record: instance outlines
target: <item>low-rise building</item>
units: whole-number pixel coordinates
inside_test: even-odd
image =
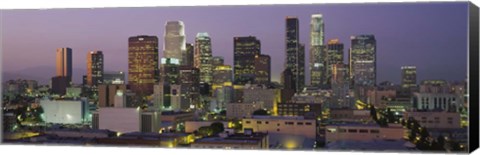
[[[195,148],[214,149],[257,149],[255,150],[262,149],[268,149],[269,147],[268,134],[264,133],[254,133],[250,131],[247,131],[247,132],[235,134],[224,134],[218,137],[211,137],[199,139],[195,141],[195,142],[191,144],[191,148]]]
[[[355,122],[367,122],[372,121],[372,118],[370,114],[370,110],[361,110],[345,108],[341,108],[337,109],[330,109],[330,117],[329,115],[330,120],[335,121]]]
[[[316,119],[321,117],[322,105],[318,103],[297,103],[287,102],[285,103],[278,103],[278,115],[281,116],[302,116],[309,119]]]
[[[406,111],[408,112],[404,112],[404,119],[407,119],[412,118],[416,120],[417,120],[420,125],[420,126],[424,127],[428,129],[456,129],[461,128],[461,124],[460,113],[453,112],[439,111]]]
[[[352,123],[347,124],[335,124],[326,126],[326,143],[328,143],[345,140],[360,141],[384,140],[399,140],[404,137],[405,129],[401,125],[395,124],[389,124],[389,127],[381,127],[376,124],[368,124]]]
[[[185,124],[185,133],[192,133],[197,130],[201,127],[205,126],[209,126],[213,123],[216,123],[213,121],[186,121]],[[220,122],[223,124],[225,130],[226,129],[228,128],[228,122],[224,121]]]
[[[158,133],[160,129],[161,122],[160,117],[160,112],[151,111],[143,110],[139,108],[128,108],[108,107],[104,107],[99,109],[93,114],[92,127],[94,129],[105,129],[113,131],[122,133],[135,132],[154,132]]]
[[[87,122],[91,119],[90,116],[89,106],[86,99],[76,100],[53,100],[45,99],[40,101],[40,106],[43,108],[44,112],[41,118],[47,123],[70,124],[79,124]]]
[[[280,116],[253,116],[252,118],[248,118],[242,119],[242,125],[243,130],[251,129],[255,132],[261,132],[279,134],[286,134],[302,136],[309,138],[316,139],[316,119],[306,119],[301,116],[294,117]]]

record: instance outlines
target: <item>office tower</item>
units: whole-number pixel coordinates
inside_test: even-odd
[[[213,104],[209,107],[213,110],[217,110],[218,111],[224,109],[226,104],[232,102],[234,94],[232,93],[234,92],[232,83],[233,79],[232,67],[229,65],[219,65],[215,67],[213,74],[213,82],[212,87],[213,95],[215,99],[215,104]]]
[[[242,85],[255,82],[255,56],[260,54],[261,45],[260,40],[253,36],[248,36],[246,37],[234,37],[234,83],[237,84]]]
[[[350,76],[353,81],[355,86],[376,86],[376,41],[374,35],[358,35],[356,36],[351,36],[351,45],[349,53],[350,72]]]
[[[140,96],[149,95],[153,93],[153,86],[159,79],[158,75],[159,71],[158,46],[158,38],[155,36],[146,36],[135,36],[129,38],[128,65],[128,84],[133,92]]]
[[[101,107],[114,107],[115,105],[116,99],[114,99],[118,96],[122,97],[123,99],[125,92],[126,94],[126,85],[122,84],[100,84],[98,87],[99,97],[98,100],[98,106]],[[123,101],[119,99],[117,103]]]
[[[67,47],[68,48],[58,48],[56,52],[56,76],[60,76],[67,77],[68,82],[70,83],[72,80],[72,49]]]
[[[181,66],[180,68],[179,66],[179,78],[182,91],[181,92],[181,107],[185,107],[185,105],[197,107],[195,104],[199,103],[199,97],[200,93],[199,86],[200,79],[199,78],[199,71],[197,68],[185,66]]]
[[[292,97],[295,93],[296,84],[294,80],[294,76],[291,70],[287,68],[282,73],[282,81],[283,87],[281,91],[281,102],[286,102],[290,101]]]
[[[310,74],[310,85],[316,87],[320,87],[321,77],[324,73],[325,69],[325,58],[326,56],[324,42],[325,37],[324,34],[324,23],[322,14],[314,14],[311,16],[310,29],[310,60],[309,64]]]
[[[69,77],[65,76],[56,76],[51,79],[52,89],[52,94],[63,95],[67,94],[66,93],[66,90],[70,85]]]
[[[326,89],[330,89],[332,76],[332,71],[333,67],[331,67],[335,64],[343,64],[343,53],[344,45],[337,39],[332,39],[328,41],[327,46],[326,52],[325,67],[325,71],[321,78],[321,82],[320,87]]]
[[[198,68],[200,71],[200,82],[204,83],[211,84],[212,78],[212,69],[213,71],[212,62],[212,57],[211,40],[207,32],[201,32],[203,33],[198,33],[195,40],[195,46],[194,51],[195,49],[194,62],[194,67]]]
[[[217,66],[224,65],[224,58],[220,56],[215,56],[214,58],[213,56],[212,63],[213,67],[215,68]]]
[[[351,36],[351,46],[349,50],[350,78],[352,80],[353,84],[355,99],[363,102],[368,104],[368,89],[370,89],[376,85],[376,41],[374,35],[358,35],[356,36]]]
[[[255,83],[258,84],[269,84],[271,81],[271,59],[269,55],[256,55],[255,58]]]
[[[348,69],[347,65],[342,63],[337,63],[339,64],[333,64],[331,65],[332,69],[331,84],[333,104],[329,107],[339,108],[350,107],[350,101],[348,97],[349,93],[349,84],[350,84],[349,80]]]
[[[160,80],[161,82],[165,82],[169,84],[179,84],[179,74],[180,60],[175,58],[161,58],[160,73]]]
[[[296,90],[303,90],[303,89],[305,85],[305,44],[300,43],[299,45],[298,56],[298,75],[297,86],[300,86],[296,88],[298,89]]]
[[[214,90],[217,86],[220,87],[226,85],[232,86],[232,67],[229,65],[218,65],[220,66],[216,66],[213,73],[213,84],[212,86]]]
[[[300,49],[301,47],[299,40],[299,21],[297,17],[286,16],[286,36],[285,40],[286,46],[286,55],[285,68],[286,68],[290,69],[294,76],[293,77],[296,86],[295,91],[300,91],[304,86],[304,66],[302,66],[301,62],[301,58],[300,58],[302,54]],[[304,56],[304,52],[303,50],[303,54]],[[303,60],[304,62],[304,57]]]
[[[184,58],[183,63],[184,66],[193,67],[194,65],[194,47],[191,43],[187,43],[186,45],[186,49],[185,56],[182,58]]]
[[[416,87],[416,66],[403,66],[401,67],[402,73],[402,79],[401,84],[402,88],[404,88],[411,89]]]
[[[179,60],[182,65],[184,64],[183,60],[185,60],[186,52],[186,39],[184,29],[184,25],[182,21],[167,21],[165,25],[164,44],[164,53],[163,57],[168,58],[174,58]]]
[[[118,72],[105,72],[103,75],[103,83],[106,84],[126,84],[125,81],[125,73],[121,71],[116,71]]]
[[[104,60],[102,51],[92,51],[87,54],[87,85],[95,87],[103,83],[104,65]]]

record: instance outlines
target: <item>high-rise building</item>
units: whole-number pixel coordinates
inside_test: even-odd
[[[349,84],[350,84],[349,80],[348,69],[347,65],[343,64],[333,64],[331,65],[332,69],[331,84],[332,94],[332,101],[333,105],[329,106],[332,107],[341,108],[350,107],[350,101],[348,97],[349,93]]]
[[[104,57],[102,51],[90,51],[87,55],[87,85],[96,87],[98,85],[103,83],[104,67]]]
[[[219,65],[215,67],[213,74],[213,80],[212,89],[215,102],[210,106],[212,110],[220,110],[224,109],[226,104],[232,102],[233,100],[234,93],[233,92],[233,87],[232,83],[233,79],[232,67],[229,65]]]
[[[200,80],[199,77],[199,71],[198,69],[193,67],[181,66],[179,69],[179,78],[182,91],[181,92],[181,105],[195,105],[199,103],[199,97],[200,93],[199,84]]]
[[[355,86],[376,86],[376,41],[374,35],[358,35],[356,36],[351,36],[351,45],[349,53],[350,75],[353,80]]]
[[[66,89],[70,86],[69,78],[66,76],[56,76],[51,79],[52,89],[52,94],[63,95],[67,94],[66,93]]]
[[[155,36],[135,36],[129,38],[128,65],[128,84],[131,90],[138,95],[144,96],[145,95],[149,95],[153,93],[153,86],[159,79],[158,75],[159,71],[158,46],[158,38]]]
[[[269,84],[271,81],[271,59],[269,55],[256,55],[255,58],[255,83],[258,84]]]
[[[72,49],[67,47],[65,48],[58,48],[56,52],[56,76],[60,76],[67,77],[68,82],[70,83],[72,80]]]
[[[297,81],[297,91],[302,91],[305,86],[305,44],[300,43],[299,45],[298,56],[298,77],[296,81]]]
[[[212,63],[213,67],[215,68],[215,67],[220,65],[224,65],[224,58],[220,56],[215,56],[214,58],[213,56]]]
[[[175,58],[161,58],[160,69],[160,80],[161,82],[165,82],[169,84],[179,84],[179,74],[180,60]]]
[[[299,21],[297,17],[286,16],[286,36],[285,40],[286,46],[286,55],[285,68],[290,69],[294,76],[293,75],[293,80],[294,80],[296,84],[296,88],[295,89],[296,91],[300,91],[304,86],[304,79],[305,81],[304,72],[304,66],[302,66],[301,61],[301,45],[299,41]],[[304,56],[304,52],[303,50],[303,54]],[[303,60],[304,62],[304,57]]]
[[[294,76],[290,69],[286,68],[282,73],[282,81],[283,87],[281,91],[281,102],[289,102],[295,93],[296,84],[294,80]]]
[[[402,73],[402,79],[401,84],[402,88],[415,88],[417,86],[416,75],[416,66],[403,66],[401,67]]]
[[[245,37],[234,37],[234,83],[242,85],[247,83],[251,83],[255,82],[255,56],[260,54],[261,45],[260,40],[253,36],[249,36]]]
[[[213,84],[212,86],[214,90],[216,87],[220,87],[226,85],[232,86],[232,67],[229,65],[219,65],[221,66],[216,66],[213,73]]]
[[[184,58],[183,62],[183,66],[193,67],[194,65],[194,47],[191,43],[187,43],[186,45],[186,49],[185,56],[182,58]]]
[[[349,50],[350,79],[352,80],[353,84],[354,92],[356,100],[359,100],[365,103],[368,103],[367,96],[368,89],[370,89],[376,85],[376,41],[374,35],[359,35],[355,36],[351,36],[351,46]]]
[[[194,62],[194,67],[198,68],[200,71],[200,82],[204,83],[211,84],[212,80],[212,69],[213,71],[212,62],[212,57],[211,40],[207,32],[201,32],[203,33],[198,33],[195,40],[195,46],[194,51],[195,49]]]
[[[168,58],[174,58],[179,60],[182,65],[183,63],[184,58],[186,55],[186,39],[184,29],[184,25],[182,21],[167,21],[165,25],[164,44],[164,53],[163,57]]]
[[[324,62],[326,56],[325,52],[324,39],[325,39],[324,32],[324,23],[322,14],[314,14],[311,16],[310,29],[310,60],[309,64],[310,74],[310,85],[315,87],[319,87],[320,85],[321,79],[320,79],[325,69],[325,60]]]
[[[337,39],[330,39],[327,44],[325,65],[325,71],[321,78],[321,82],[320,87],[323,88],[330,89],[332,76],[332,66],[335,64],[343,64],[343,53],[344,45]]]

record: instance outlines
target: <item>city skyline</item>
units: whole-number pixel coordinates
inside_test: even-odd
[[[51,67],[53,71],[44,71],[34,77],[51,77],[48,72],[54,73],[54,52],[56,48],[65,47],[72,48],[74,70],[84,69],[86,52],[93,50],[100,50],[104,52],[105,71],[114,71],[119,70],[127,72],[128,37],[140,35],[152,35],[158,37],[159,49],[163,49],[165,22],[173,20],[178,20],[184,23],[187,43],[195,44],[195,34],[202,32],[208,32],[212,42],[212,56],[223,56],[226,64],[233,65],[233,38],[241,36],[254,36],[262,42],[262,48],[260,52],[271,56],[272,64],[272,81],[280,81],[280,75],[284,68],[285,49],[285,16],[295,16],[299,19],[300,35],[300,43],[305,45],[305,52],[309,54],[310,44],[310,18],[312,14],[322,14],[325,25],[325,40],[337,38],[344,44],[344,63],[348,60],[348,49],[350,45],[350,35],[373,34],[377,42],[377,83],[387,80],[399,84],[401,77],[401,66],[410,65],[417,66],[418,81],[429,79],[462,80],[466,77],[466,62],[447,60],[466,60],[466,33],[461,33],[467,25],[466,11],[462,11],[467,3],[458,3],[411,4],[339,5],[295,5],[286,9],[281,6],[236,6],[222,7],[211,11],[210,7],[199,7],[193,8],[187,13],[181,11],[180,7],[91,9],[59,10],[10,10],[4,12],[4,41],[2,67],[4,73],[15,72],[27,68],[42,66]],[[28,51],[34,54],[40,54],[46,57],[19,57],[18,51]],[[80,83],[80,78],[87,73],[73,71],[73,78],[75,83]],[[146,13],[159,20],[137,19],[133,16]],[[244,10],[251,10],[240,15],[234,16],[222,15],[222,11],[238,13]],[[47,21],[52,21],[46,29],[32,29],[28,27],[42,25]],[[130,20],[134,20],[131,25],[121,25],[108,29],[111,24],[118,24]],[[204,20],[217,21],[217,25],[200,20],[194,17],[211,17]],[[308,62],[305,62],[305,81],[309,81]],[[371,22],[363,21],[353,17],[365,15]],[[444,13],[443,19],[429,19],[428,16],[437,16]],[[34,45],[28,46],[16,43],[18,39]],[[81,18],[73,21],[60,17],[68,16]],[[170,12],[172,11],[180,14],[169,14],[167,19],[161,12]],[[110,13],[123,19],[107,19]],[[259,17],[249,21],[248,16],[256,13]],[[73,26],[81,22],[84,27],[64,28],[58,28]],[[446,7],[452,8],[450,13],[440,12]],[[53,37],[37,41],[39,37],[45,35]],[[334,9],[349,10],[342,15]],[[87,16],[94,13],[99,15],[87,20]],[[384,13],[380,17],[367,14]],[[128,10],[130,16],[121,16]],[[102,24],[91,24],[91,21],[98,21]],[[25,60],[23,64],[19,65],[17,60]],[[366,11],[373,8],[381,9],[377,11]],[[159,58],[163,57],[163,51],[159,51]],[[442,23],[448,20],[455,24]],[[267,21],[261,21],[267,17],[272,17]],[[30,34],[31,38],[21,37]],[[402,26],[397,23],[408,22]],[[240,20],[234,20],[240,17],[245,17]],[[309,60],[308,54],[304,60]],[[401,11],[406,9],[414,11]],[[192,12],[198,13],[193,16]]]

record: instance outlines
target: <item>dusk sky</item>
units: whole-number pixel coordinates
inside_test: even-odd
[[[429,79],[464,80],[467,71],[467,2],[454,2],[452,3],[422,3],[336,4],[300,5],[227,6],[191,7],[110,8],[33,10],[3,10],[1,19],[2,39],[2,66],[4,79],[13,75],[49,79],[55,75],[55,52],[58,47],[69,47],[73,49],[74,82],[80,83],[82,75],[86,74],[86,53],[91,50],[100,50],[104,52],[105,71],[128,71],[128,38],[137,35],[156,35],[159,39],[159,48],[160,58],[163,54],[163,39],[165,23],[170,20],[180,20],[184,22],[187,40],[188,43],[193,43],[197,32],[208,32],[212,40],[213,56],[224,56],[226,64],[232,65],[233,59],[233,36],[256,36],[261,42],[261,53],[270,55],[272,59],[272,80],[279,81],[281,72],[284,68],[285,52],[285,16],[297,16],[300,21],[300,42],[306,44],[306,81],[309,81],[308,75],[310,14],[323,14],[326,40],[337,38],[345,45],[344,58],[347,63],[351,35],[366,34],[374,34],[377,41],[377,83],[386,80],[399,84],[401,75],[400,67],[404,65],[417,65],[417,81]]]

